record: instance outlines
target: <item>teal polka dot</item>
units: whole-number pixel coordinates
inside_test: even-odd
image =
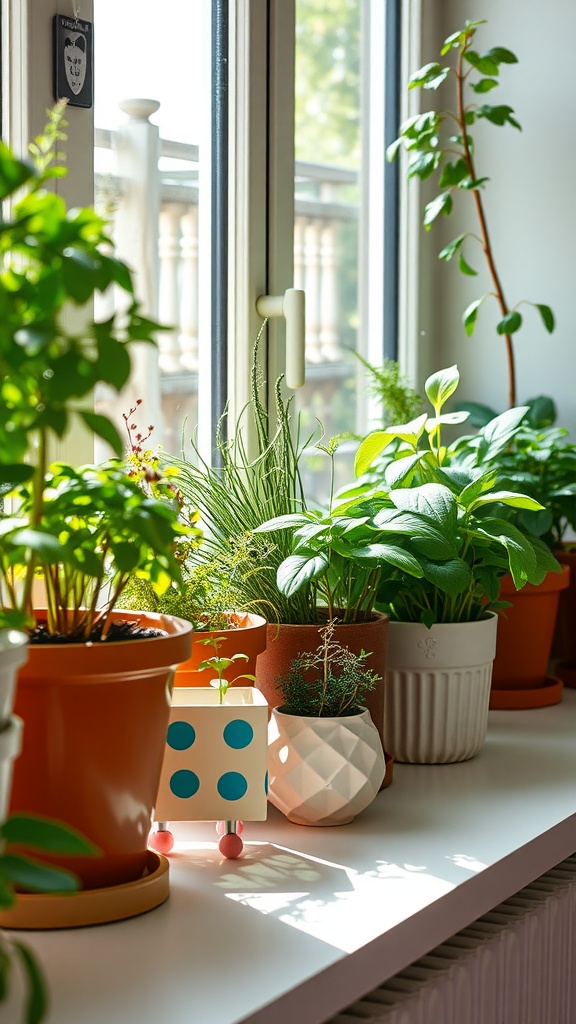
[[[196,735],[194,728],[190,723],[183,721],[174,721],[169,726],[167,733],[167,742],[170,747],[175,750],[185,750],[191,747],[195,741]]]
[[[227,772],[219,778],[217,785],[217,789],[220,796],[224,799],[234,801],[242,798],[247,793],[248,785],[246,778],[238,772]]]
[[[186,799],[192,797],[198,791],[200,784],[198,776],[190,770],[183,769],[175,772],[171,777],[169,785],[172,792],[177,798]]]
[[[265,774],[264,787],[265,795],[267,796],[268,795],[269,781],[268,775],[268,771],[267,770]]]
[[[242,749],[246,747],[251,743],[254,736],[254,730],[248,722],[238,719],[228,723],[224,729],[223,736],[225,743],[230,747],[234,749]]]

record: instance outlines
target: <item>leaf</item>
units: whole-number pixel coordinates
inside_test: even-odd
[[[463,57],[482,74],[494,77],[498,75],[499,71],[498,65],[498,61],[488,54],[480,55],[476,51],[468,49],[463,51]]]
[[[548,427],[555,423],[557,415],[556,405],[551,397],[547,396],[538,396],[526,402],[529,409],[528,418],[530,426],[536,429]]]
[[[311,582],[323,573],[328,565],[328,558],[324,553],[311,555],[291,555],[282,562],[277,571],[277,585],[279,589],[285,596],[289,597],[296,593],[307,583]]]
[[[456,530],[458,509],[456,499],[449,489],[441,484],[431,483],[408,489],[398,489],[391,491],[389,497],[396,507],[402,511],[412,512],[436,521],[447,532]]]
[[[453,203],[449,192],[446,191],[441,193],[428,203],[425,208],[423,224],[426,230],[429,230],[431,226],[440,214],[449,215],[452,209]]]
[[[555,328],[555,320],[554,315],[549,306],[541,304],[535,304],[539,312],[547,332],[552,333]]]
[[[418,177],[422,180],[429,178],[434,172],[440,160],[440,155],[437,151],[433,153],[421,153],[414,159],[410,162],[407,168],[407,175],[409,178]]]
[[[528,411],[528,406],[520,406],[507,410],[493,419],[481,430],[478,451],[478,462],[481,464],[489,461],[502,452],[517,432]]]
[[[465,310],[462,318],[464,327],[467,335],[472,336],[475,326],[480,305],[482,304],[483,298],[473,301]]]
[[[473,91],[480,94],[485,93],[498,86],[498,82],[493,78],[483,78],[475,83],[471,83],[471,87]]]
[[[429,89],[436,89],[445,79],[448,74],[450,69],[442,66],[436,62],[431,62],[412,74],[409,80],[408,87],[410,89],[417,87],[423,87]]]
[[[504,63],[508,64],[517,63],[518,59],[512,51],[502,47],[494,47],[486,52],[486,56],[500,63]]]
[[[455,391],[459,383],[460,377],[457,365],[454,365],[436,372],[427,378],[425,385],[425,393],[437,413]]]
[[[87,839],[69,826],[50,820],[35,816],[23,815],[12,815],[0,826],[0,833],[7,844],[16,844],[36,849],[73,855],[92,855],[97,852],[95,846]]]
[[[2,873],[15,885],[37,892],[76,892],[79,887],[78,879],[70,872],[37,862],[28,857],[7,853],[2,856]]]
[[[35,956],[25,945],[16,940],[12,940],[12,946],[20,958],[27,981],[27,988],[25,1014],[26,1024],[40,1024],[45,1020],[48,1009],[45,980]]]
[[[468,166],[465,159],[461,158],[453,162],[449,162],[445,163],[440,176],[438,184],[441,189],[455,187],[469,174]]]
[[[508,123],[520,130],[521,126],[512,115],[514,112],[510,106],[505,105],[493,106],[485,104],[477,108],[477,116],[484,118],[494,124],[500,126]]]
[[[537,584],[541,582],[544,574],[539,571],[534,548],[529,539],[511,523],[501,519],[488,519],[480,521],[477,527],[477,532],[502,546],[507,553],[508,565],[515,586],[518,590],[528,582]]]
[[[461,234],[453,240],[444,248],[443,248],[439,254],[439,258],[448,261],[452,259],[452,258],[461,246],[466,236],[465,234]]]
[[[366,546],[352,549],[351,556],[358,559],[390,564],[415,577],[420,578],[424,575],[420,562],[411,554],[402,548],[395,545],[378,542]]]
[[[423,561],[424,577],[440,590],[452,596],[457,596],[468,589],[472,581],[472,574],[470,568],[464,560],[459,558],[455,558],[440,564],[428,561]]]
[[[493,503],[501,503],[512,507],[535,511],[541,511],[544,505],[527,495],[508,491],[495,491],[482,494],[468,505],[468,511]]]
[[[301,526],[309,522],[309,518],[304,513],[294,513],[275,517],[256,527],[253,532],[260,533],[271,532],[277,530],[289,529]]]
[[[467,263],[461,251],[459,257],[458,263],[460,271],[464,274],[470,276],[477,276],[477,272]]]
[[[386,160],[391,163],[395,161],[397,157],[403,141],[401,137],[399,137],[387,147],[386,152]]]
[[[522,324],[522,316],[516,309],[506,314],[497,324],[497,333],[500,335],[510,335],[517,332],[520,328]]]
[[[123,445],[119,434],[116,428],[108,418],[102,415],[85,410],[78,410],[78,414],[92,433],[106,441],[112,448],[116,455],[121,456],[123,451]]]

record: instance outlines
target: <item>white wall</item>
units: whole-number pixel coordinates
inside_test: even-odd
[[[422,63],[437,59],[440,42],[469,20],[487,19],[476,35],[479,51],[498,45],[515,51],[520,64],[501,67],[501,86],[488,95],[491,102],[511,105],[523,129],[475,126],[477,173],[491,178],[484,192],[485,207],[496,260],[509,306],[523,298],[551,305],[557,319],[556,332],[549,336],[534,309],[521,307],[526,322],[515,339],[518,403],[536,394],[551,394],[559,408],[558,422],[568,427],[576,440],[576,325],[572,307],[576,283],[576,204],[575,195],[576,137],[576,95],[572,43],[576,30],[576,6],[562,0],[479,0],[473,5],[467,0],[422,0]],[[491,287],[480,250],[469,249],[469,260],[481,273],[478,278],[464,278],[454,262],[446,264],[436,258],[443,244],[461,231],[477,228],[471,195],[460,196],[459,211],[419,236],[421,275],[418,297],[418,386],[429,371],[458,362],[462,378],[458,397],[484,401],[502,410],[507,404],[507,373],[503,339],[496,335],[497,307],[489,301],[481,308],[474,337],[467,338],[460,317],[467,304]],[[424,92],[422,110],[435,105]],[[435,95],[448,106],[448,98],[442,89]]]

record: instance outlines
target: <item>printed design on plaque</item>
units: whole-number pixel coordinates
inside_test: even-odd
[[[195,820],[265,820],[267,807],[267,704],[211,705],[210,700],[217,700],[217,693],[212,688],[205,698],[206,704],[172,707],[167,734],[165,755],[155,815],[157,821]],[[189,688],[190,702],[200,692],[200,688]]]
[[[436,657],[436,650],[437,640],[434,638],[427,638],[418,642],[418,647],[424,651],[424,655],[426,659],[432,659]]]

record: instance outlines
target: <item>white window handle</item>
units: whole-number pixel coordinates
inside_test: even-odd
[[[284,316],[286,321],[286,365],[285,378],[287,387],[294,389],[302,387],[305,382],[305,295],[304,290],[289,288],[283,295],[275,296],[263,295],[258,297],[256,301],[256,310],[261,317],[268,318]]]

